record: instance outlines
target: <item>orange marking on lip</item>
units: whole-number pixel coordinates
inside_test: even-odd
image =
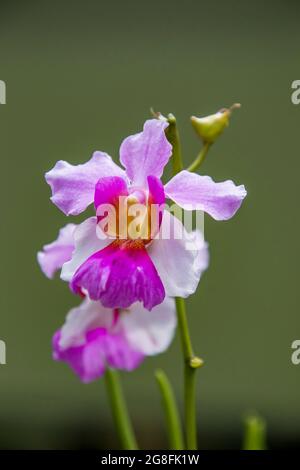
[[[151,210],[153,206],[152,198],[150,195],[146,203],[140,203],[137,197],[133,195],[130,195],[126,197],[119,197],[114,205],[115,209],[112,214],[109,214],[107,222],[104,227],[104,219],[99,221],[101,228],[108,236],[122,240],[141,241],[146,246],[154,237],[159,229],[159,224],[156,212]],[[155,224],[153,224],[154,220],[152,220],[153,212],[155,216]],[[109,219],[109,217],[114,217],[114,220]]]

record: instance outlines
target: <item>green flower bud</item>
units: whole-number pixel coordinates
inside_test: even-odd
[[[190,359],[189,363],[190,367],[194,368],[195,369],[203,366],[204,365],[204,361],[200,358],[196,356],[194,356]]]
[[[228,109],[224,108],[216,113],[202,118],[198,118],[194,116],[191,117],[191,122],[198,136],[202,139],[204,143],[212,144],[219,136],[229,124],[229,119],[231,114],[234,109],[240,108],[240,104],[237,103],[233,105]]]

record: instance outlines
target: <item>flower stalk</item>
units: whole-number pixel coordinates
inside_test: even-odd
[[[119,438],[122,449],[130,450],[134,450],[138,449],[138,447],[124,397],[121,387],[118,374],[116,370],[107,369],[105,376],[105,380],[107,391],[108,397],[110,401],[113,417]]]
[[[209,150],[212,144],[210,142],[206,142],[203,146],[195,160],[192,163],[187,169],[188,171],[193,172],[197,170],[204,161]]]
[[[160,389],[165,416],[166,423],[168,434],[169,442],[169,446],[171,450],[184,450],[184,443],[182,431],[181,426],[180,418],[176,404],[175,397],[170,383],[165,373],[161,370],[157,370],[155,374],[156,379]]]
[[[184,362],[184,398],[185,420],[186,446],[187,450],[193,450],[197,449],[197,433],[196,400],[196,370],[203,364],[202,360],[194,355],[192,344],[189,331],[186,313],[185,302],[183,298],[177,297],[176,302],[177,315],[181,340],[182,350]],[[167,138],[172,145],[172,151],[173,173],[175,175],[183,169],[180,139],[175,116],[169,113],[168,118],[169,125],[166,131]],[[209,147],[204,146],[205,152],[201,154],[198,163],[193,167],[197,168],[201,164],[204,159]]]
[[[175,116],[173,114],[169,114],[167,120],[169,124],[168,128],[166,130],[166,135],[168,140],[172,146],[172,155],[173,171],[174,175],[181,171],[183,167],[181,152],[181,146],[178,128]]]
[[[247,416],[244,424],[245,428],[243,446],[243,450],[266,450],[266,425],[264,420],[259,416],[255,414]]]
[[[178,321],[184,360],[184,399],[185,417],[186,439],[186,446],[188,450],[197,450],[197,441],[196,396],[196,370],[203,365],[203,361],[194,354],[189,331],[186,313],[185,303],[184,299],[178,297],[176,300],[176,304]]]

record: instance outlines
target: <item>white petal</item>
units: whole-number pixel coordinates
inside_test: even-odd
[[[156,268],[165,288],[166,295],[173,297],[183,297],[185,298],[194,293],[197,287],[202,273],[208,266],[208,248],[202,236],[201,232],[196,232],[188,233],[181,222],[167,211],[165,210],[159,235],[168,233],[167,227],[171,227],[169,239],[165,237],[154,239],[149,247],[148,252]]]
[[[164,302],[154,308],[150,311],[144,309],[141,303],[134,304],[129,310],[129,312],[122,312],[120,320],[122,322],[124,333],[132,347],[138,351],[146,355],[154,355],[162,352],[167,349],[171,342],[174,335],[177,322],[175,303],[174,299],[169,298],[165,298]]]
[[[84,344],[85,340],[85,335],[88,330],[102,326],[107,327],[111,326],[113,319],[113,314],[111,309],[106,309],[98,302],[91,301],[88,297],[79,306],[70,310],[66,318],[66,322],[61,329],[61,334],[59,343],[60,349],[66,349]]]
[[[99,236],[105,234],[101,233],[98,225],[97,224],[97,217],[91,217],[77,227],[74,232],[74,240],[75,248],[71,260],[65,263],[62,268],[61,275],[61,279],[70,282],[74,274],[80,265],[85,261],[94,253],[104,248],[113,241],[112,239],[107,237],[103,238]]]

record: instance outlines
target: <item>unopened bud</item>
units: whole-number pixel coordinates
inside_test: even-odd
[[[202,118],[198,118],[194,116],[191,117],[191,122],[196,132],[201,139],[206,143],[212,144],[219,136],[229,124],[229,119],[231,114],[234,109],[240,108],[240,104],[236,103],[229,108],[224,108],[212,115],[207,116]]]
[[[189,363],[190,367],[195,368],[195,369],[200,367],[203,366],[204,362],[202,359],[196,356],[193,356],[189,361]]]

